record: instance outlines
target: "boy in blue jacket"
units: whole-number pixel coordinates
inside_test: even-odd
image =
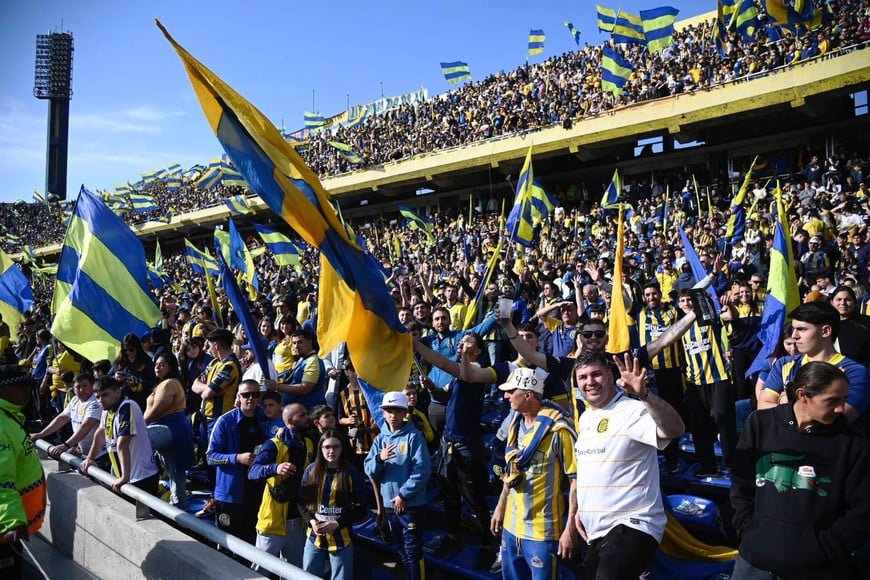
[[[427,500],[426,487],[431,473],[430,460],[424,437],[411,423],[404,420],[409,408],[406,394],[399,392],[389,392],[384,395],[381,407],[387,429],[380,432],[375,439],[364,464],[366,474],[380,483],[380,491],[389,520],[394,540],[398,547],[400,558],[410,580],[418,580],[424,578],[422,552],[422,518]]]

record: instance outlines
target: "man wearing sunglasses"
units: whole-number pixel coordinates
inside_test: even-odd
[[[252,380],[244,380],[239,385],[235,408],[218,418],[211,435],[207,452],[208,463],[216,467],[214,498],[217,502],[216,509],[216,526],[252,544],[256,541],[257,508],[262,497],[264,485],[263,480],[251,480],[247,477],[249,468],[266,438],[268,419],[259,405],[261,393],[259,384]]]

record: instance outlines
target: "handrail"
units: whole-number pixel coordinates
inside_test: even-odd
[[[181,527],[200,535],[208,540],[226,548],[235,554],[255,564],[260,568],[276,574],[283,578],[305,580],[317,580],[318,577],[302,570],[291,564],[256,547],[245,541],[187,513],[128,483],[120,487],[120,494],[136,501],[137,518],[143,519],[149,517],[148,510],[151,510],[171,520]],[[86,475],[110,487],[116,478],[110,473],[91,465]],[[64,452],[58,461],[62,464],[68,464],[80,472],[81,458],[69,452]],[[51,446],[47,441],[37,440],[36,446],[47,453]]]

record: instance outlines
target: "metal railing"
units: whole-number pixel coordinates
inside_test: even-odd
[[[317,576],[308,573],[279,558],[259,549],[247,542],[187,513],[128,483],[120,487],[120,494],[135,501],[137,519],[144,519],[151,517],[151,510],[172,521],[179,527],[189,530],[251,562],[259,568],[276,574],[283,578],[305,580],[318,580]],[[116,478],[111,474],[92,465],[88,470],[88,476],[105,485],[110,487]],[[65,451],[57,461],[62,469],[68,466],[80,472],[81,458],[71,453]],[[51,445],[43,440],[37,440],[36,446],[47,453]]]

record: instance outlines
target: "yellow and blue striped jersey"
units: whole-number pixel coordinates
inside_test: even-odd
[[[660,337],[669,327],[675,323],[678,317],[676,309],[672,306],[665,306],[654,310],[643,307],[638,314],[637,323],[641,345],[648,345]],[[680,368],[683,363],[682,349],[675,344],[664,349],[651,360],[653,370]]]
[[[216,358],[210,362],[205,372],[205,382],[211,390],[218,391],[217,396],[202,400],[202,414],[209,419],[215,419],[234,408],[235,398],[241,378],[241,369],[237,358],[232,354],[220,362]]]
[[[362,480],[359,472],[353,465],[348,465],[346,470],[331,468],[326,469],[323,480],[318,484],[309,480],[314,466],[310,465],[304,473],[301,484],[303,489],[314,487],[319,499],[316,505],[316,512],[309,514],[310,518],[319,521],[339,521],[339,528],[332,532],[319,536],[314,533],[312,527],[308,527],[308,541],[312,542],[316,547],[332,552],[337,552],[351,544],[351,528],[349,517],[354,505],[362,503]],[[342,485],[345,489],[345,493],[341,492]]]
[[[728,371],[719,338],[721,333],[719,325],[705,326],[700,326],[696,321],[682,337],[682,341],[686,362],[686,375],[688,382],[698,385],[704,385],[729,379]]]

